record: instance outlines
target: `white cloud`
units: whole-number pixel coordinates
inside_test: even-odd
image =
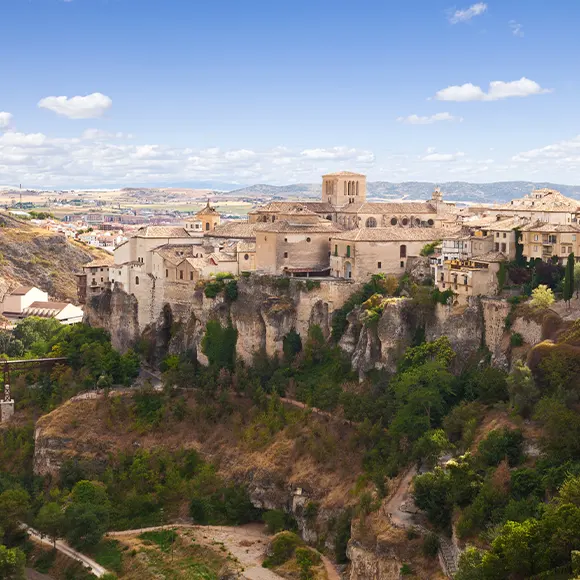
[[[486,3],[479,2],[465,9],[459,9],[451,12],[449,16],[449,21],[451,24],[455,24],[469,21],[473,18],[477,16],[481,15],[486,12],[488,7]]]
[[[6,112],[0,112],[0,129],[4,129],[10,126],[12,122],[13,118],[13,114]]]
[[[316,160],[353,160],[368,163],[372,163],[374,160],[374,154],[369,151],[359,151],[355,149],[344,147],[335,147],[328,149],[321,148],[317,149],[307,149],[302,151],[301,155],[306,158]]]
[[[46,137],[43,133],[25,134],[13,131],[9,131],[0,136],[0,146],[16,146],[35,147],[43,145],[46,141]]]
[[[578,170],[580,167],[580,134],[572,139],[560,141],[560,142],[542,147],[522,152],[512,157],[513,162],[526,164],[532,162],[536,166],[541,165],[545,165],[551,168],[555,167],[567,170]]]
[[[437,113],[430,116],[419,116],[415,114],[404,117],[398,117],[397,121],[402,123],[416,125],[424,125],[431,124],[442,121],[453,121],[462,122],[464,118],[454,116],[447,112]]]
[[[101,117],[112,105],[112,100],[107,96],[100,93],[94,93],[84,96],[76,96],[69,98],[65,96],[52,96],[41,99],[38,104],[38,107],[50,110],[60,115],[73,119],[84,119]]]
[[[524,97],[532,95],[548,93],[553,89],[544,89],[535,81],[523,77],[515,81],[506,82],[502,81],[491,81],[487,93],[482,90],[481,87],[468,83],[461,85],[450,86],[437,92],[435,96],[436,100],[461,102],[474,101],[493,101],[513,97]]]
[[[519,23],[514,20],[509,21],[509,26],[511,30],[513,35],[519,37],[524,37],[523,26],[523,25]]]
[[[422,161],[433,162],[452,162],[457,160],[465,155],[463,152],[459,151],[455,153],[438,153],[432,152],[423,157],[422,156]]]
[[[308,182],[317,180],[322,171],[322,162],[331,172],[346,168],[366,173],[373,165],[374,157],[372,151],[343,147],[298,150],[279,146],[265,150],[208,148],[174,147],[151,143],[133,143],[127,140],[127,135],[91,129],[83,132],[79,138],[52,138],[41,133],[27,134],[11,131],[0,134],[0,183],[23,183],[30,187],[113,186],[144,184],[156,185],[168,183],[212,180],[251,183],[263,182],[280,183]]]

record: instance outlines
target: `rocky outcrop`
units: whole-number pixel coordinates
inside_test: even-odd
[[[400,571],[403,563],[399,558],[398,553],[387,546],[382,546],[378,545],[371,549],[358,542],[350,540],[347,550],[347,555],[350,561],[350,571],[348,576],[348,580],[399,580],[401,577]]]
[[[158,364],[168,353],[195,352],[202,363],[207,363],[201,349],[201,343],[208,320],[218,320],[223,326],[230,322],[238,331],[237,355],[249,363],[256,352],[262,351],[271,356],[282,353],[284,337],[293,329],[305,339],[311,326],[317,324],[327,339],[331,333],[333,314],[359,286],[340,280],[329,280],[308,284],[303,280],[253,276],[238,280],[238,299],[229,302],[223,294],[208,299],[200,287],[189,295],[187,301],[167,302],[161,306],[153,321],[143,329],[139,324],[139,302],[119,288],[91,298],[86,308],[87,323],[105,328],[111,332],[114,346],[122,350],[139,345],[152,364]],[[445,334],[457,354],[458,365],[464,363],[484,345],[491,351],[493,364],[508,369],[511,354],[509,337],[512,331],[520,333],[526,343],[532,345],[545,334],[541,323],[524,316],[513,316],[511,331],[506,328],[506,318],[512,309],[505,300],[493,298],[472,298],[467,305],[453,307],[445,305],[418,305],[409,298],[387,301],[379,320],[370,325],[363,323],[364,315],[359,306],[347,315],[347,327],[338,344],[348,356],[361,378],[372,369],[383,369],[389,372],[395,372],[397,360],[408,346],[422,339],[433,340]]]

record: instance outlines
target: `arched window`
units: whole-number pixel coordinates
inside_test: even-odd
[[[373,217],[368,217],[365,224],[367,228],[376,228],[377,226],[377,222],[375,218]]]
[[[139,285],[139,278],[137,275],[135,278],[135,284],[138,285]]]
[[[249,255],[247,254],[244,255],[244,260],[248,260],[249,259]]]
[[[404,244],[400,246],[400,258],[406,258],[407,251],[406,244],[405,246]]]
[[[345,180],[344,185],[344,194],[346,197],[347,193],[347,183]]]
[[[390,224],[393,226],[397,225],[398,221],[396,217],[392,217],[390,221]]]
[[[358,197],[359,193],[359,183],[357,180],[356,185],[356,194]]]
[[[210,223],[208,222],[206,222],[205,227],[206,231],[209,231],[210,229]]]
[[[346,255],[349,259],[351,256],[351,246],[349,245],[347,245],[346,250]]]
[[[415,225],[418,226],[419,226],[421,222],[419,218],[415,218]]]
[[[409,222],[408,218],[404,217],[406,218],[403,218],[401,222],[403,226],[407,226]]]
[[[347,188],[348,192],[349,197],[351,194],[351,183],[349,180]]]

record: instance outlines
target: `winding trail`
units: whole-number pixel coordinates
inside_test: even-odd
[[[57,540],[55,544],[45,537],[41,537],[39,533],[27,526],[24,527],[32,540],[38,543],[52,547],[69,557],[81,563],[88,568],[97,577],[99,578],[109,572],[105,568],[87,556],[73,549],[65,542],[61,540]]]

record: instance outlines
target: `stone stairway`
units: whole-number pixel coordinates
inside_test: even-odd
[[[457,554],[455,548],[451,542],[441,535],[439,535],[440,545],[439,554],[441,566],[448,577],[453,578],[453,577],[457,571]]]

